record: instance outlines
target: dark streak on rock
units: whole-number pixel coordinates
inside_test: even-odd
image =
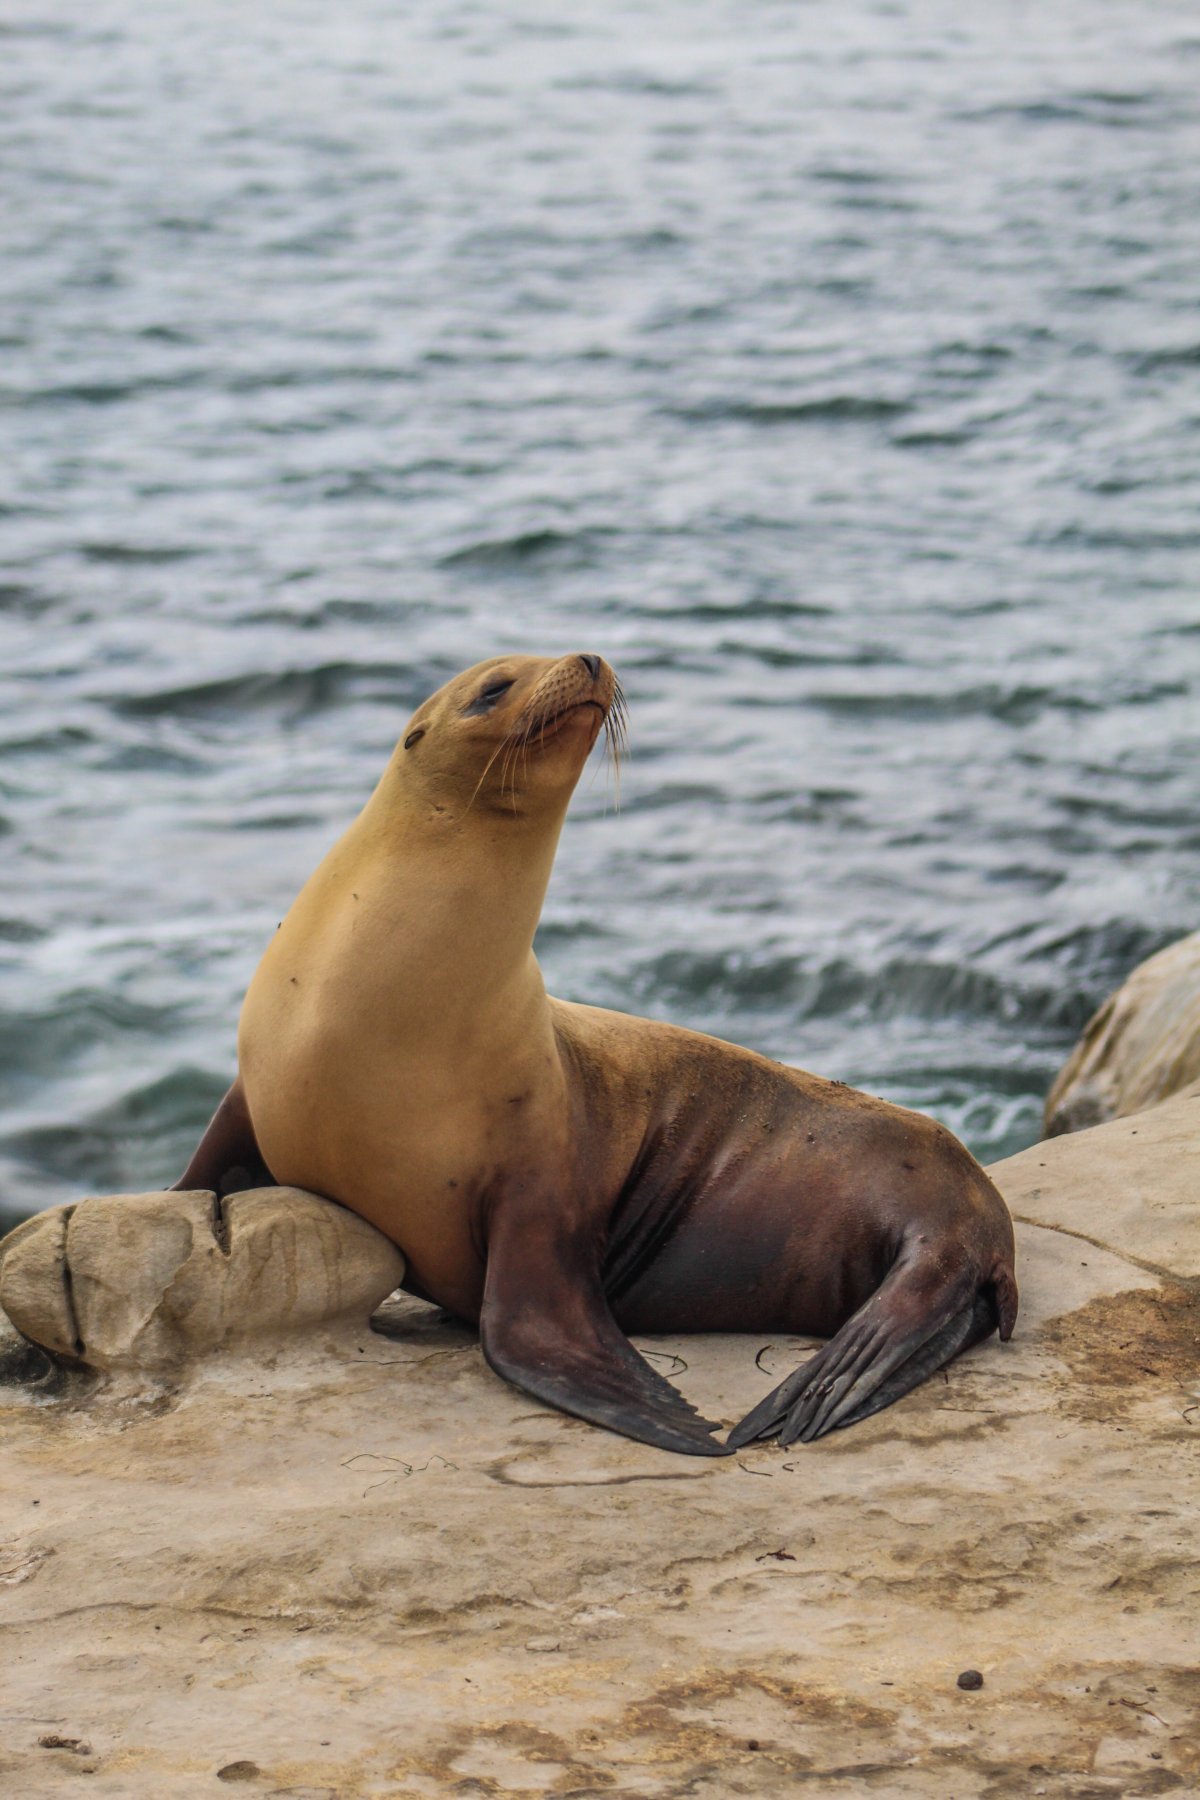
[[[67,1251],[69,1225],[75,1211],[75,1205],[65,1208],[62,1217],[62,1247],[61,1251],[64,1297],[76,1356],[82,1359],[85,1354],[85,1345],[80,1332],[73,1294],[73,1278]]]
[[[593,1480],[564,1478],[555,1480],[533,1481],[518,1480],[508,1474],[507,1459],[483,1471],[487,1477],[501,1485],[523,1490],[578,1488],[599,1488],[644,1483],[688,1482],[708,1479],[713,1471],[708,1469],[696,1474],[672,1473],[616,1476]]]
[[[224,1200],[220,1193],[213,1193],[211,1225],[214,1240],[224,1257],[229,1257],[231,1250],[230,1231]]]

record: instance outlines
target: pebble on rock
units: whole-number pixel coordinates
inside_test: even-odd
[[[968,1669],[960,1673],[957,1678],[957,1685],[960,1689],[969,1690],[977,1690],[982,1688],[984,1684],[983,1676],[978,1670]]]

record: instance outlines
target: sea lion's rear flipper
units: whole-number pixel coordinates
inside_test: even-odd
[[[171,1191],[208,1189],[221,1195],[235,1191],[276,1184],[259,1150],[241,1081],[238,1076],[220,1103],[185,1171]]]
[[[601,1286],[598,1263],[585,1238],[565,1222],[540,1214],[532,1220],[517,1207],[499,1207],[489,1229],[486,1280],[480,1326],[483,1354],[493,1370],[526,1393],[582,1419],[659,1448],[685,1454],[716,1456],[729,1453],[709,1435],[718,1427],[701,1418],[679,1392],[638,1354],[613,1319]]]
[[[1005,1338],[1011,1329],[1005,1296],[1001,1307],[976,1274],[964,1269],[949,1275],[934,1262],[913,1263],[898,1261],[880,1287],[819,1352],[790,1375],[734,1428],[727,1441],[734,1450],[760,1438],[777,1436],[782,1445],[815,1439],[830,1431],[859,1422],[907,1393],[965,1348],[989,1334],[1000,1322]],[[1015,1283],[1010,1298],[1015,1317]]]

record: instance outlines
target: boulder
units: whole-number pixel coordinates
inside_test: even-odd
[[[1044,1135],[1051,1137],[1100,1124],[1156,1105],[1200,1081],[1200,931],[1177,942],[1141,964],[1095,1014],[1053,1085],[1045,1105]]]
[[[0,1242],[0,1305],[23,1336],[55,1355],[96,1371],[170,1372],[213,1352],[341,1324],[360,1328],[404,1276],[405,1261],[395,1246],[369,1223],[341,1206],[296,1188],[270,1187],[233,1194],[222,1201],[209,1191],[169,1191],[90,1198],[34,1216]]]

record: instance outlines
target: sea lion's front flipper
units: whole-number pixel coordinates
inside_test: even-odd
[[[777,1436],[781,1445],[812,1440],[830,1431],[859,1422],[910,1391],[964,1349],[1007,1321],[1005,1313],[979,1278],[965,1267],[949,1273],[935,1261],[917,1263],[898,1261],[880,1287],[823,1347],[775,1389],[731,1431],[728,1442],[734,1450],[760,1438]]]
[[[709,1435],[719,1427],[701,1418],[684,1398],[637,1353],[611,1316],[600,1282],[598,1262],[583,1233],[542,1212],[531,1218],[519,1206],[501,1207],[490,1224],[485,1289],[480,1326],[483,1354],[493,1370],[525,1392],[582,1419],[659,1448],[686,1454],[716,1456],[729,1453]]]
[[[220,1103],[185,1171],[171,1191],[206,1189],[221,1194],[276,1184],[259,1150],[240,1076],[238,1077]]]

